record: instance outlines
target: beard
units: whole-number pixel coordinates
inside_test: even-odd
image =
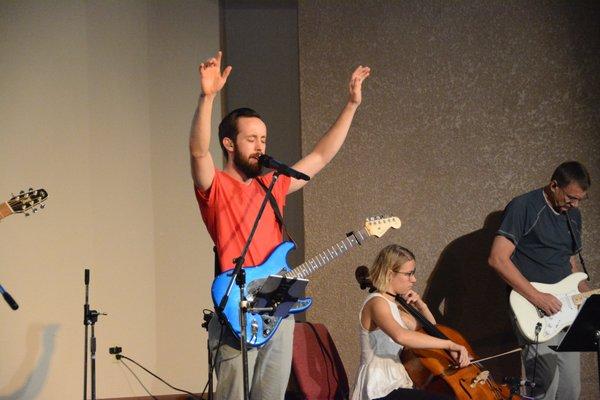
[[[250,178],[254,178],[260,175],[262,168],[257,159],[255,163],[250,163],[249,159],[245,159],[238,150],[236,147],[234,150],[234,164],[246,177]]]

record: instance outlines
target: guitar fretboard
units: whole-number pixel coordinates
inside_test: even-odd
[[[292,278],[305,278],[331,261],[342,255],[354,247],[362,244],[370,235],[368,234],[366,229],[361,229],[360,231],[354,232],[343,240],[321,252],[315,256],[296,267],[291,271],[285,274],[285,277]]]

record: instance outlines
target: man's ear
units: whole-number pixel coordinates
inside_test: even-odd
[[[228,137],[224,137],[222,141],[223,144],[226,150],[233,152],[234,150],[234,144],[232,140]]]

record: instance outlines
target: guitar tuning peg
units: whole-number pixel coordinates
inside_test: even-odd
[[[22,190],[18,193],[22,194],[26,193]]]
[[[29,191],[33,191],[33,188],[31,187],[30,186]]]
[[[34,214],[37,213],[38,209],[37,208],[33,208],[32,210]]]
[[[41,204],[40,207],[40,209],[44,209],[45,208],[45,204]]]
[[[25,213],[26,218],[27,217],[31,215],[29,213]]]

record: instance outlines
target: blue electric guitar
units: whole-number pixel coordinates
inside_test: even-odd
[[[356,246],[361,244],[370,236],[380,237],[391,228],[398,229],[401,225],[400,218],[379,216],[366,219],[364,229],[348,234],[346,238],[293,269],[290,269],[287,263],[287,254],[296,247],[292,242],[286,241],[277,246],[262,264],[254,267],[244,267],[246,274],[246,280],[245,295],[248,301],[252,302],[264,283],[270,275],[278,275],[288,278],[304,278]],[[259,347],[265,344],[273,335],[284,317],[258,313],[246,312],[246,339],[248,346]],[[241,333],[239,321],[239,309],[240,295],[239,290],[235,285],[230,292],[228,301],[223,311],[224,316],[231,330],[239,340]],[[214,305],[218,307],[222,299],[226,294],[233,271],[227,271],[217,276],[212,285],[211,292]],[[289,311],[289,315],[303,312],[312,305],[312,299],[308,297],[300,299]]]

